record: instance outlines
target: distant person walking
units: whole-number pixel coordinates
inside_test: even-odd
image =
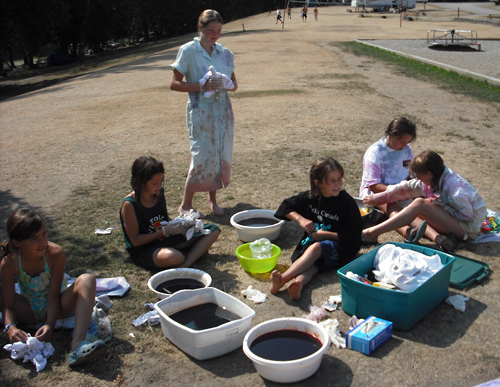
[[[315,7],[313,12],[315,20],[316,21],[318,21],[318,11],[317,7]]]
[[[303,22],[306,22],[307,20],[307,14],[308,10],[307,6],[304,6],[301,11],[301,15]]]
[[[281,9],[277,8],[276,24],[275,22],[276,25],[279,22],[283,23],[281,13]]]
[[[288,7],[287,12],[288,18],[291,19],[291,7]]]

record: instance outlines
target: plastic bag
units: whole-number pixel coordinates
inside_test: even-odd
[[[250,248],[252,252],[252,257],[256,259],[260,259],[269,258],[272,256],[272,245],[270,241],[266,238],[262,238],[257,240],[256,240],[250,244]]]

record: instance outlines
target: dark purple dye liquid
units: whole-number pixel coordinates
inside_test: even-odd
[[[311,335],[304,332],[293,330],[281,330],[267,333],[259,337],[253,341],[250,347],[251,351],[258,356],[269,360],[280,361],[290,361],[306,357],[314,353],[322,347],[322,343],[316,338]]]
[[[179,278],[175,279],[169,280],[163,282],[154,289],[159,292],[167,294],[171,294],[176,292],[180,290],[191,289],[197,289],[205,287],[205,283],[196,279],[186,278]]]
[[[170,318],[177,322],[194,330],[203,330],[213,328],[234,320],[241,319],[241,317],[214,303],[206,303],[191,307],[169,315]]]
[[[258,217],[253,217],[255,218],[242,219],[244,220],[237,221],[237,223],[243,226],[250,227],[260,227],[272,225],[279,223],[279,221],[275,219],[270,218]]]

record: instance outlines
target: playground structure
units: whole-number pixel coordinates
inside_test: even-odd
[[[481,44],[477,40],[477,32],[472,30],[452,30],[436,29],[434,30],[428,30],[427,35],[427,42],[434,46],[438,45],[447,46],[476,46],[478,51],[481,51]]]

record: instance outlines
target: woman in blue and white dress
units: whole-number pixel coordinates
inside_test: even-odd
[[[230,181],[234,132],[234,120],[231,102],[228,97],[227,91],[236,91],[238,87],[234,71],[233,55],[231,51],[217,42],[221,34],[223,21],[219,13],[213,10],[206,10],[200,15],[198,23],[199,36],[179,49],[175,63],[170,66],[173,71],[170,86],[171,90],[188,93],[188,99],[186,117],[192,159],[189,172],[187,177],[182,202],[178,210],[186,214],[193,208],[192,203],[195,192],[209,192],[209,206],[215,215],[223,215],[225,210],[217,204],[216,195],[217,190],[226,187]],[[232,88],[224,90],[224,85],[221,79],[210,79],[205,83],[199,82],[209,70],[210,65],[214,67],[216,71],[229,77],[232,82]],[[208,97],[204,96],[206,91],[215,91],[214,95]]]

